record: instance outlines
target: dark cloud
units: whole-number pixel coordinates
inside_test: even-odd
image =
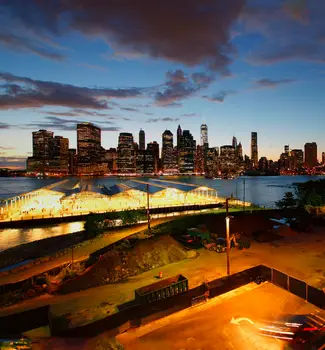
[[[297,80],[291,79],[286,79],[274,80],[266,78],[262,78],[264,79],[257,80],[255,83],[255,88],[274,88],[280,85],[291,83],[295,82]]]
[[[151,118],[146,121],[146,123],[150,123],[163,122],[174,122],[179,121],[179,118],[164,117],[162,118]]]
[[[229,95],[234,94],[235,92],[231,90],[223,90],[211,96],[206,96],[208,95],[201,96],[205,99],[206,99],[211,102],[222,103],[224,102],[225,98]]]
[[[11,126],[10,125],[6,123],[0,122],[0,129],[9,129]]]
[[[245,34],[250,33],[258,34],[262,36],[260,44],[256,46],[248,58],[248,61],[257,64],[272,64],[289,60],[301,60],[321,63],[325,63],[325,43],[323,40],[325,33],[324,19],[325,15],[325,1],[311,0],[306,1],[302,0],[271,2],[254,1],[247,2],[247,6],[243,12],[241,17],[243,21]]]
[[[67,116],[69,117],[78,116],[76,117],[81,116],[100,117],[110,117],[110,115],[105,113],[95,112],[97,111],[92,111],[81,109],[75,109],[64,112],[48,111],[42,111],[42,114],[44,114],[56,116]]]
[[[173,72],[167,72],[166,75],[167,80],[162,89],[155,94],[155,101],[157,105],[162,106],[174,106],[178,104],[178,102],[189,97],[193,95],[200,90],[207,87],[214,79],[213,75],[209,75],[205,73],[201,72],[196,73],[192,74],[191,78],[186,76],[182,70],[177,70]]]
[[[214,77],[213,76],[208,74],[204,72],[196,72],[192,74],[192,78],[195,84],[199,85],[200,86],[206,86],[213,82],[214,81]]]
[[[5,168],[20,169],[24,169],[26,166],[26,158],[24,157],[0,157],[0,168]]]
[[[25,129],[47,129],[51,130],[70,131],[75,131],[77,123],[83,123],[85,120],[70,119],[66,119],[52,116],[45,117],[45,122],[34,122],[21,125],[20,124],[20,128]],[[109,126],[114,123],[110,121],[106,121],[98,120],[93,122],[100,127],[102,131],[119,131],[121,128],[114,126]]]
[[[3,44],[9,48],[19,51],[36,54],[37,55],[49,59],[60,61],[64,60],[65,56],[59,53],[54,52],[42,47],[42,45],[35,43],[35,40],[32,40],[26,37],[21,37],[16,35],[12,33],[8,33],[2,32],[0,35],[0,43]]]
[[[0,86],[0,109],[13,109],[48,106],[61,106],[75,108],[108,109],[110,108],[107,100],[111,98],[128,98],[141,96],[144,90],[140,88],[113,89],[109,88],[90,88],[58,83],[54,82],[34,80],[26,77],[20,77],[7,73],[0,73],[0,82],[3,81],[7,84]]]
[[[139,112],[139,110],[135,108],[131,107],[120,107],[120,109],[124,111],[135,112]]]
[[[166,74],[167,81],[171,83],[169,84],[186,83],[187,83],[189,79],[185,75],[185,74],[182,70],[178,69],[179,70],[172,71],[168,71]]]
[[[144,54],[190,65],[204,64],[217,71],[225,72],[230,61],[229,55],[233,50],[229,40],[229,34],[232,24],[238,17],[244,4],[244,0],[233,0],[229,1],[219,0],[168,0],[160,1],[144,0],[136,2],[132,0],[91,0],[49,0],[45,2],[36,0],[2,0],[2,7],[14,18],[35,31],[47,31],[56,35],[60,34],[67,30],[76,30],[88,36],[96,36],[104,38],[108,43],[119,51],[124,51]]]

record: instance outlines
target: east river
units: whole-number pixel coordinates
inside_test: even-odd
[[[290,191],[294,192],[294,183],[316,180],[324,177],[320,176],[275,176],[269,177],[265,176],[251,177],[242,177],[235,179],[226,180],[218,179],[207,179],[203,177],[195,176],[179,176],[175,177],[164,177],[164,179],[207,186],[215,189],[220,197],[233,196],[243,200],[245,195],[245,200],[261,206],[270,207],[274,207],[276,201],[282,198],[284,193]],[[21,244],[49,237],[76,232],[81,230],[83,226],[82,222],[75,222],[71,223],[63,223],[55,225],[34,228],[12,229],[6,229],[0,230],[0,251]],[[7,178],[0,178],[0,199],[8,198],[46,186],[59,180],[56,179],[43,179],[19,177],[15,178]],[[127,179],[116,177],[100,177],[91,179],[95,185],[104,185],[108,187],[118,183],[122,183]],[[145,180],[145,178],[140,179]]]

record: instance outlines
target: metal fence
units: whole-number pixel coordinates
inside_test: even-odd
[[[269,268],[271,273],[271,277],[270,282],[288,291],[297,296],[302,298],[320,308],[325,309],[325,295],[324,291],[316,288],[309,285],[305,282],[288,275],[273,268]]]

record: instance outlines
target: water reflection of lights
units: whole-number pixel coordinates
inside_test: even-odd
[[[75,222],[63,223],[57,225],[46,227],[31,228],[11,229],[4,229],[0,230],[0,251],[22,244],[31,242],[36,240],[43,239],[56,236],[61,235],[78,232],[84,229],[83,228],[84,222],[82,221]]]

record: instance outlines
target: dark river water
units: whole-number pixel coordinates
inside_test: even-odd
[[[176,177],[163,177],[166,179],[207,186],[217,190],[218,195],[224,197],[232,195],[242,200],[245,192],[245,200],[261,206],[270,207],[274,207],[276,201],[282,198],[284,193],[290,191],[294,192],[294,183],[303,182],[323,178],[320,176],[283,176],[265,177],[261,176],[257,177],[242,177],[235,179],[228,180],[216,179],[207,179],[203,177],[187,176],[180,176]],[[79,231],[83,226],[82,222],[77,222],[73,223],[64,223],[52,226],[46,226],[35,228],[13,229],[6,229],[0,230],[0,251],[21,244],[37,240],[62,234],[66,234]],[[16,178],[0,178],[0,199],[4,199],[48,185],[59,180],[53,179],[42,179],[18,177]],[[124,179],[115,177],[101,177],[92,179],[95,185],[105,185],[108,187],[118,183],[123,183]],[[145,178],[140,179],[145,181]]]

